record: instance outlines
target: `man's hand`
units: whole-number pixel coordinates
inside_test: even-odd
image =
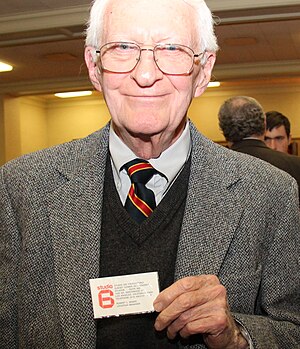
[[[154,302],[155,311],[160,312],[155,323],[155,329],[159,331],[167,329],[167,334],[170,339],[174,339],[178,333],[183,339],[195,334],[202,334],[206,345],[211,349],[243,349],[248,347],[248,343],[241,334],[230,312],[227,300],[227,295],[225,287],[221,285],[218,278],[213,275],[203,275],[184,278],[178,281],[160,293]]]

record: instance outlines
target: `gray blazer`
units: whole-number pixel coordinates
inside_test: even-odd
[[[89,137],[28,155],[6,164],[1,168],[0,187],[1,275],[0,347],[4,349],[28,348],[53,349],[95,349],[96,331],[89,287],[89,278],[98,278],[101,225],[101,212],[105,162],[108,150],[108,126]],[[300,229],[297,186],[296,181],[287,174],[262,161],[217,145],[198,133],[192,124],[192,161],[187,201],[179,244],[176,266],[176,279],[191,275],[204,274],[216,274],[227,289],[230,307],[234,317],[244,325],[250,334],[257,349],[291,349],[300,348],[300,316],[299,235]],[[205,348],[201,344],[190,348]]]

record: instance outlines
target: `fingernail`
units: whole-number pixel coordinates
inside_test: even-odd
[[[159,302],[158,303],[154,303],[153,305],[156,312],[161,312],[163,308],[162,304]]]
[[[154,326],[157,331],[161,331],[160,321],[159,323],[159,321],[155,321],[155,322]]]

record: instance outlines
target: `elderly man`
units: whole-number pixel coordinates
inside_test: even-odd
[[[93,5],[87,35],[85,56],[91,80],[96,89],[102,92],[113,120],[105,128],[86,138],[21,158],[4,166],[1,171],[1,236],[3,242],[2,324],[1,348],[90,348],[209,348],[213,349],[246,348],[296,348],[300,341],[299,274],[299,217],[296,182],[280,171],[275,173],[269,166],[215,144],[199,133],[188,119],[187,111],[192,99],[201,95],[209,82],[217,50],[211,14],[203,0],[96,0]],[[154,301],[155,312],[94,320],[88,279],[158,271],[161,292]]]

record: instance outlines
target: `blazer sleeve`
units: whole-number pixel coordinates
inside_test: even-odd
[[[265,266],[264,264],[259,294],[257,301],[255,314],[233,314],[236,319],[246,328],[253,342],[255,349],[283,349],[300,348],[300,247],[300,213],[297,207],[298,195],[296,185],[293,185],[285,190],[290,193],[286,195],[286,206],[274,207],[274,211],[270,213],[268,228],[269,233],[273,235],[270,246],[266,246],[265,255]]]
[[[21,239],[19,235],[15,214],[11,204],[11,199],[5,185],[4,172],[4,168],[0,168],[0,179],[0,274],[1,278],[0,285],[0,297],[1,301],[0,308],[0,347],[14,349],[18,347],[18,314],[17,299],[18,277],[19,260],[20,252]]]

